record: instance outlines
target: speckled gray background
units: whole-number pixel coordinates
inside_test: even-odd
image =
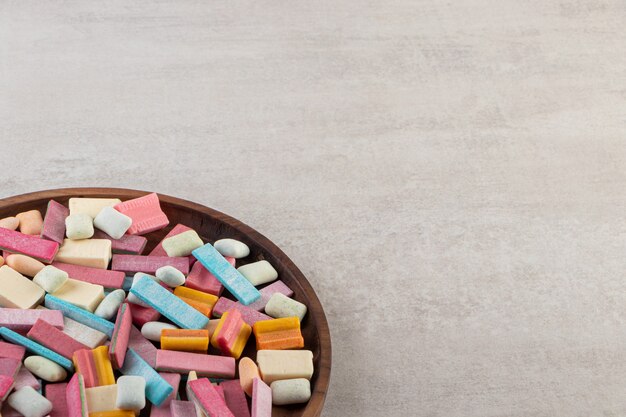
[[[0,4],[0,196],[64,186],[117,186],[159,191],[213,206],[250,224],[282,247],[309,277],[327,311],[334,344],[333,376],[324,417],[389,416],[626,416],[626,292],[626,5],[623,1],[477,0],[296,1],[54,1],[2,0]]]

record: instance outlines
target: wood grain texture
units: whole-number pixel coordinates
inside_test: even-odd
[[[250,255],[237,263],[241,265],[265,259],[272,264],[278,272],[280,277],[294,292],[293,298],[308,305],[308,313],[302,324],[302,333],[305,339],[305,348],[313,351],[315,372],[311,381],[312,399],[305,405],[274,407],[272,415],[276,417],[317,417],[321,415],[330,380],[331,360],[332,355],[329,328],[322,306],[314,291],[302,273],[288,257],[281,250],[265,237],[250,227],[227,215],[199,204],[173,197],[159,194],[162,209],[170,220],[169,226],[156,232],[144,235],[149,238],[146,253],[153,249],[176,224],[181,223],[195,230],[205,242],[211,242],[223,238],[234,238],[247,244],[251,251]],[[66,204],[71,197],[112,198],[119,198],[124,201],[147,194],[143,191],[107,188],[76,188],[44,191],[11,197],[0,200],[0,219],[11,214],[34,209],[44,212],[49,200],[53,199],[62,204]],[[249,343],[243,355],[255,359],[256,353],[254,343]]]

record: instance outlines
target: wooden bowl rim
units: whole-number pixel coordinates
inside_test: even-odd
[[[157,193],[160,200],[170,205],[189,210],[194,210],[224,223],[243,234],[257,245],[277,255],[285,265],[294,275],[310,302],[308,306],[309,313],[315,317],[315,326],[320,342],[320,352],[319,365],[315,371],[319,373],[317,377],[317,382],[310,401],[304,412],[304,417],[316,417],[321,415],[330,381],[332,354],[331,338],[327,320],[321,303],[310,283],[299,269],[293,262],[282,250],[266,237],[251,227],[237,219],[219,211],[194,202],[165,194]],[[14,205],[27,203],[36,200],[48,200],[62,197],[81,196],[95,198],[104,197],[135,198],[151,193],[147,191],[123,188],[95,187],[74,187],[72,188],[61,188],[37,191],[8,197],[0,199],[0,209]]]

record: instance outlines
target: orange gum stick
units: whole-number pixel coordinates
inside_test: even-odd
[[[281,318],[269,320],[259,321],[254,324],[253,329],[256,340],[257,350],[279,350],[304,348],[304,340],[301,333],[300,324],[298,317]]]
[[[193,300],[209,307],[211,312],[217,302],[219,298],[217,296],[197,290],[181,286],[179,286],[174,290],[174,294],[179,297],[184,299]]]
[[[161,332],[160,344],[161,342],[161,349],[166,350],[182,351],[198,353],[207,353],[209,342],[209,331],[207,330],[170,329],[163,329]]]

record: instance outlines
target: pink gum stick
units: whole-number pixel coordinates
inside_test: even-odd
[[[54,384],[47,384],[45,388],[45,395],[48,400],[53,404],[53,409],[49,416],[52,417],[65,417],[69,415],[66,398],[67,383],[56,383]]]
[[[56,328],[62,330],[64,327],[62,312],[57,310],[31,309],[22,309],[0,308],[0,327],[6,327],[17,332],[27,333],[39,318],[40,319],[50,324]]]
[[[0,249],[6,251],[13,253],[20,253],[32,257],[45,263],[51,263],[57,253],[59,248],[59,244],[53,241],[42,239],[38,236],[33,236],[27,235],[14,231],[8,229],[0,228]]]
[[[207,378],[201,378],[188,383],[195,403],[200,406],[200,407],[205,414],[214,417],[234,417],[234,416],[216,389]]]
[[[151,194],[117,204],[113,207],[121,213],[126,215],[132,219],[132,224],[127,233],[133,235],[141,235],[164,228],[170,223],[165,213],[161,209],[159,199],[156,193]]]
[[[35,341],[61,355],[69,359],[71,359],[76,351],[83,349],[89,349],[89,347],[79,342],[62,331],[43,320],[38,319],[27,334],[28,338]]]
[[[253,390],[251,412],[251,417],[271,417],[272,413],[272,392],[270,387],[259,378],[254,378],[253,383]]]
[[[123,272],[107,270],[57,262],[53,262],[52,265],[68,273],[69,277],[73,279],[99,285],[101,285],[106,288],[122,289],[125,276]]]
[[[127,303],[123,303],[118,310],[118,311],[114,329],[111,339],[109,351],[109,356],[113,366],[116,369],[122,368],[129,343],[130,334],[132,327],[132,316]]]
[[[219,317],[223,316],[223,313],[229,310],[234,309],[238,310],[241,314],[244,321],[251,326],[258,321],[268,320],[272,319],[271,317],[259,312],[244,305],[223,297],[220,297],[213,309],[213,315]]]
[[[65,220],[70,214],[69,209],[54,200],[50,200],[48,204],[46,214],[43,223],[41,237],[44,239],[50,240],[62,244],[65,237],[66,228],[65,224]]]
[[[225,402],[235,417],[251,417],[246,397],[239,380],[231,380],[223,381],[220,385],[224,394]]]
[[[170,372],[187,373],[193,370],[197,372],[198,376],[205,376],[232,379],[235,375],[235,359],[230,357],[165,350],[157,350],[156,363],[156,370]]]
[[[206,269],[200,262],[196,262],[193,266],[189,274],[184,286],[194,289],[212,294],[220,297],[224,287],[211,272]],[[234,268],[235,264],[235,258],[229,257],[224,257]]]
[[[157,269],[167,265],[172,266],[186,275],[189,273],[189,263],[186,257],[149,256],[148,256],[115,254],[112,258],[112,270],[119,271],[126,273],[131,273],[142,272],[148,274],[154,275]]]
[[[20,361],[24,358],[25,352],[25,347],[21,346],[10,343],[0,341],[0,358],[11,358],[16,359]]]
[[[95,239],[105,239],[111,241],[113,253],[134,254],[141,254],[145,248],[148,239],[142,236],[125,234],[119,239],[115,239],[104,232],[100,230],[95,230],[93,237]]]

